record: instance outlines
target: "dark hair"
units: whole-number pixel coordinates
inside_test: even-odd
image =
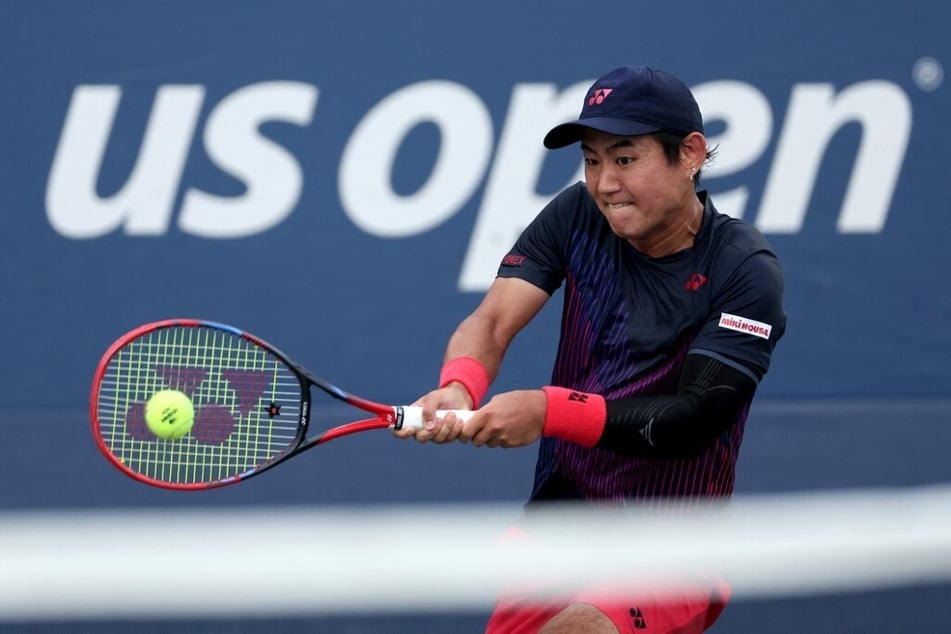
[[[662,131],[652,134],[661,145],[666,158],[670,165],[676,165],[680,159],[680,149],[683,142],[684,136],[678,135]],[[718,146],[707,149],[704,164],[714,160],[718,152]],[[701,167],[693,176],[694,185],[698,185],[703,171]]]

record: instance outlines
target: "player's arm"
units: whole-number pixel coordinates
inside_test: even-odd
[[[547,403],[545,433],[570,439],[571,435],[580,435],[579,442],[634,456],[675,458],[696,455],[734,424],[741,412],[751,401],[759,381],[768,369],[773,348],[785,329],[785,312],[782,299],[783,281],[781,266],[772,251],[761,249],[742,260],[718,288],[709,317],[693,341],[680,373],[676,393],[668,396],[644,397],[605,401],[599,397],[587,398],[587,412],[576,412],[574,426],[570,425],[570,413],[576,409],[565,390],[546,388]],[[766,331],[755,333],[723,325],[723,317],[728,314],[760,324]]]
[[[758,383],[767,370],[772,349],[785,327],[785,314],[782,304],[782,274],[776,258],[771,253],[762,252],[745,260],[719,292],[718,303],[693,343],[682,367],[676,392],[669,395],[607,400],[602,396],[559,387],[507,392],[496,396],[467,421],[459,438],[479,446],[516,447],[527,445],[544,435],[562,438],[589,447],[597,447],[635,456],[657,458],[687,457],[699,453],[733,424],[752,398]],[[738,314],[771,326],[771,333],[765,337],[722,327],[719,323],[723,313]]]
[[[449,340],[440,377],[440,388],[429,393],[416,402],[423,407],[423,418],[428,426],[420,431],[404,430],[396,434],[403,437],[414,435],[420,441],[435,440],[439,442],[447,442],[457,439],[462,421],[450,421],[448,425],[433,419],[436,409],[474,409],[480,405],[491,382],[496,376],[507,349],[516,335],[539,311],[550,297],[548,293],[533,284],[518,278],[497,277],[480,304],[457,328]]]
[[[448,342],[444,364],[460,357],[468,357],[477,360],[484,368],[490,380],[494,380],[506,351],[517,333],[531,321],[550,297],[547,292],[522,279],[498,277],[493,283],[480,304],[472,314],[462,321]],[[479,401],[485,394],[475,395]],[[475,402],[469,406],[478,406]]]
[[[750,374],[705,354],[689,354],[686,359],[679,380],[677,393],[669,396],[643,397],[603,401],[603,424],[599,421],[600,413],[590,420],[587,440],[594,439],[594,446],[629,455],[657,458],[676,458],[694,456],[705,448],[734,423],[744,407],[750,402],[756,389],[756,383]],[[557,423],[547,420],[558,413],[558,399],[569,397],[548,392],[547,388],[548,410],[546,417],[546,432],[558,436]]]
[[[608,400],[601,396],[559,387],[546,387],[539,390],[520,390],[498,394],[465,423],[459,435],[460,440],[479,446],[500,447],[518,447],[530,444],[544,435],[562,438],[585,446],[602,448],[628,455],[652,458],[675,458],[692,456],[700,452],[733,423],[755,393],[756,383],[750,374],[705,354],[689,354],[684,363],[677,392],[671,395]]]
[[[752,398],[759,380],[767,370],[772,349],[785,328],[785,314],[782,304],[782,276],[778,261],[771,253],[762,252],[746,259],[720,291],[708,321],[694,340],[681,370],[676,393],[668,396],[647,396],[607,401],[598,395],[580,395],[564,388],[545,388],[546,410],[543,434],[549,435],[634,456],[657,458],[675,458],[696,455],[733,424]],[[756,335],[720,326],[720,318],[726,313],[761,322],[770,328],[768,336]]]
[[[614,400],[607,400],[600,396],[557,387],[542,388],[547,398],[543,434],[573,441],[583,445],[601,448],[632,456],[655,458],[676,458],[696,455],[732,425],[741,411],[751,400],[757,385],[750,375],[706,354],[689,354],[684,363],[676,393],[668,396],[648,396]]]

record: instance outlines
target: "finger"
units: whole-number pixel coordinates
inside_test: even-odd
[[[464,443],[470,442],[475,435],[481,430],[484,424],[484,416],[481,416],[477,411],[466,421],[460,426],[458,437],[458,440]]]
[[[484,430],[480,430],[471,437],[471,442],[474,446],[479,447],[486,445],[488,437]]]
[[[422,430],[417,431],[417,434],[423,432],[428,440],[441,444],[454,441],[458,438],[461,423],[455,415],[449,414],[450,415],[438,417],[434,416],[430,421],[424,421],[424,426]]]
[[[416,401],[413,405],[418,406],[422,408],[421,417],[424,423],[424,428],[433,429],[433,422],[436,416],[436,410],[440,407],[441,399],[438,394],[438,390],[429,393]]]
[[[499,441],[494,435],[491,428],[487,426],[480,429],[472,438],[472,443],[476,446],[480,447],[485,446],[492,448],[497,446]]]
[[[510,444],[507,438],[504,434],[499,434],[487,439],[486,444],[488,447],[495,448],[506,448],[510,446]]]
[[[393,429],[392,432],[395,437],[404,440],[411,437],[415,435],[415,429],[411,428],[402,428],[400,429]]]
[[[434,435],[433,440],[438,443],[445,443],[454,441],[458,438],[461,427],[461,421],[453,414],[451,413],[438,421],[439,426],[438,430]]]
[[[413,436],[417,442],[422,443],[427,443],[433,438],[433,434],[427,430],[423,429],[418,429]]]

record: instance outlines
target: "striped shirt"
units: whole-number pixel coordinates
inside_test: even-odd
[[[786,328],[782,301],[783,281],[780,263],[763,236],[752,225],[717,212],[705,191],[697,194],[704,205],[702,225],[692,248],[657,259],[646,257],[613,233],[582,182],[560,193],[528,226],[499,267],[498,276],[521,278],[552,294],[564,284],[564,304],[559,345],[552,374],[552,384],[601,395],[610,400],[627,397],[675,394],[682,364],[688,353],[710,355],[759,381],[768,369],[772,350]],[[694,500],[729,497],[734,491],[735,467],[749,407],[748,403],[731,426],[697,457],[678,459],[643,459],[545,436],[540,445],[531,500],[570,499],[629,501]]]

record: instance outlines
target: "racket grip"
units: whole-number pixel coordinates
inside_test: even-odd
[[[397,412],[397,421],[403,420],[398,428],[404,428],[421,429],[423,425],[422,413],[424,409],[420,406],[402,406],[396,408]],[[464,422],[470,418],[475,411],[470,410],[436,410],[437,417],[443,417],[451,413],[453,413]]]

